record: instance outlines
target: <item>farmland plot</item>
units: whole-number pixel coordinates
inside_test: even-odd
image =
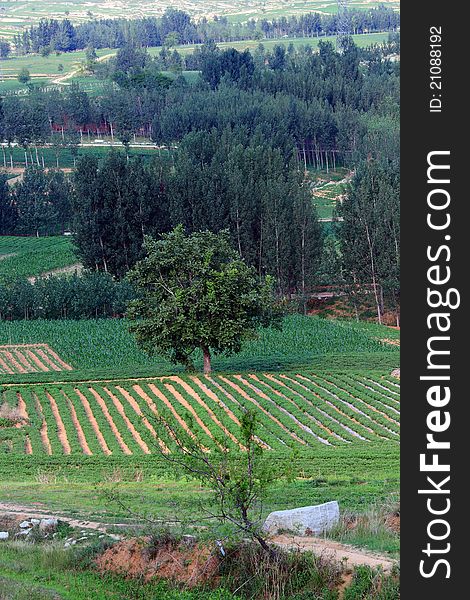
[[[63,361],[57,353],[47,344],[22,344],[18,345],[4,345],[0,346],[0,374],[29,373],[34,373],[55,371],[72,370],[72,366]]]
[[[70,238],[62,236],[34,237],[1,236],[0,241],[0,283],[6,280],[14,280],[20,278],[37,276],[47,272],[68,267],[77,263]]]
[[[17,454],[50,455],[118,455],[147,455],[172,452],[178,431],[184,431],[209,449],[224,439],[229,448],[243,448],[240,436],[240,417],[246,409],[256,411],[259,424],[259,444],[269,451],[281,451],[296,447],[305,450],[324,447],[386,443],[395,445],[399,442],[400,420],[399,386],[383,376],[370,372],[350,374],[315,373],[305,371],[273,374],[235,374],[207,376],[171,376],[150,379],[14,386],[8,386],[1,392],[0,401],[17,407],[23,416],[23,424],[0,438],[0,444],[8,442]],[[157,426],[157,417],[172,426],[168,429]]]
[[[209,18],[215,15],[223,15],[232,20],[243,22],[251,18],[275,18],[312,11],[322,14],[331,14],[337,11],[337,0],[299,0],[291,2],[280,0],[231,0],[161,0],[157,2],[150,0],[77,0],[73,2],[61,0],[23,0],[19,2],[4,0],[0,6],[1,25],[0,34],[8,38],[18,30],[37,22],[42,18],[69,19],[74,22],[82,22],[94,18],[98,19],[109,18],[137,18],[161,16],[166,9],[171,7],[185,11],[197,18]],[[399,0],[381,0],[376,2],[369,0],[351,0],[351,6],[358,9],[366,9],[375,7],[384,2],[398,11]]]

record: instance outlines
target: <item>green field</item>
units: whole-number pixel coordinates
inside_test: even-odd
[[[195,0],[189,3],[182,0],[161,0],[157,3],[147,0],[116,0],[112,2],[101,0],[76,0],[72,3],[61,0],[23,0],[19,2],[8,0],[3,0],[0,7],[4,9],[1,16],[0,35],[8,38],[14,35],[16,31],[37,22],[42,18],[54,18],[59,19],[68,18],[74,22],[81,22],[96,18],[141,18],[147,16],[161,16],[168,7],[184,10],[197,17],[210,17],[222,14],[233,21],[244,22],[251,18],[266,18],[270,19],[302,13],[315,11],[325,15],[337,12],[337,0],[297,0],[288,3],[282,0],[254,0],[248,3],[244,0],[236,0],[232,2],[212,0]],[[362,0],[350,0],[351,7],[365,10],[376,7],[385,2],[378,1],[366,2]],[[398,0],[386,0],[386,4],[398,11],[400,4]]]
[[[77,263],[77,259],[73,252],[73,247],[70,239],[66,237],[47,237],[41,238],[0,236],[0,283],[19,278],[36,276],[57,269],[61,269]]]
[[[92,76],[85,76],[78,71],[80,64],[84,59],[85,51],[76,51],[57,55],[52,55],[46,58],[38,55],[30,55],[19,57],[12,57],[1,61],[0,94],[3,94],[27,90],[27,86],[17,81],[16,77],[22,68],[27,68],[30,72],[33,84],[42,87],[50,85],[63,86],[75,81],[88,91],[97,92],[103,88],[103,82]],[[270,40],[250,40],[221,43],[217,45],[223,49],[232,47],[240,51],[248,50],[255,50],[261,42],[266,49],[270,50],[276,45],[282,44],[287,46],[292,44],[297,48],[301,46],[310,46],[315,49],[321,41],[335,42],[335,36],[325,36],[320,38],[286,38]],[[358,34],[351,37],[359,47],[364,47],[385,42],[389,38],[387,33]],[[191,54],[198,45],[182,45],[175,48],[183,55]],[[116,50],[108,49],[102,49],[97,52],[100,57],[115,56]],[[197,72],[183,72],[186,79],[191,82],[197,78]],[[149,54],[155,56],[161,51],[161,47],[149,48]],[[58,67],[61,63],[64,67],[64,73],[58,73]],[[61,82],[56,80],[67,74],[69,76]]]
[[[389,337],[390,328],[381,327],[381,334],[344,323],[319,318],[294,315],[285,319],[283,331],[269,329],[261,330],[258,339],[245,344],[241,353],[232,357],[214,356],[214,368],[219,371],[276,370],[304,367],[327,369],[392,369],[398,366],[398,352],[396,348],[379,341]],[[160,357],[150,358],[138,348],[125,320],[108,319],[88,321],[26,321],[0,322],[0,344],[47,343],[57,351],[64,361],[72,365],[76,371],[62,374],[61,377],[76,377],[77,372],[83,373],[85,378],[93,372],[100,372],[103,376],[166,375],[181,370]],[[31,380],[32,375],[15,375],[15,381]],[[44,373],[41,380],[49,380],[49,373]],[[196,364],[201,365],[201,358],[197,358]],[[0,382],[6,378],[0,374]]]
[[[72,169],[80,157],[92,155],[100,159],[105,158],[112,148],[110,136],[106,137],[105,140],[109,145],[92,146],[97,135],[83,133],[83,143],[89,145],[77,147],[75,156],[70,147],[65,145],[53,147],[51,146],[38,148],[38,154],[39,166],[47,168],[51,168]],[[29,149],[26,154],[23,148],[16,146],[10,148],[3,146],[0,156],[0,160],[3,167],[8,169],[12,162],[14,167],[19,168],[23,168],[27,165],[33,164],[38,167],[35,149]],[[171,152],[165,148],[144,147],[129,147],[129,155],[133,157],[141,157],[144,159],[149,159],[157,155],[161,158],[171,160]],[[117,151],[122,151],[122,146],[118,145],[114,147]],[[60,143],[61,139],[60,134],[57,134],[56,139]],[[115,140],[116,145],[120,143]]]
[[[11,369],[33,359],[24,343],[46,343],[58,354],[38,355],[46,372],[0,374],[0,405],[16,407],[22,417],[19,428],[0,422],[0,499],[7,504],[30,507],[59,516],[105,524],[107,531],[132,536],[149,531],[142,518],[158,523],[177,519],[192,522],[184,531],[220,537],[219,529],[208,529],[204,504],[210,493],[193,479],[176,478],[162,453],[175,451],[174,436],[183,430],[198,438],[208,452],[223,439],[230,453],[240,448],[240,418],[247,409],[257,414],[257,434],[268,464],[280,476],[268,491],[260,516],[265,518],[268,512],[338,500],[343,521],[330,535],[333,539],[397,558],[399,549],[399,535],[385,526],[385,519],[397,509],[399,498],[400,389],[398,380],[389,375],[399,362],[399,351],[380,340],[398,338],[399,332],[380,325],[329,321],[314,317],[288,316],[282,331],[263,330],[259,340],[247,343],[239,356],[215,358],[213,376],[187,375],[161,359],[149,359],[136,346],[124,320],[31,322],[0,322],[0,344],[10,344],[0,355],[0,371],[6,360]],[[41,546],[33,545],[26,560],[24,543],[11,542],[0,545],[0,585],[20,600],[48,597],[75,600],[94,598],[159,598],[171,600],[235,600],[235,596],[218,591],[216,596],[172,591],[156,580],[155,586],[107,576],[100,580],[91,564],[73,568],[78,559],[58,541]],[[79,556],[88,556],[100,539],[95,535],[75,546]],[[359,517],[365,525],[353,530],[344,524]],[[173,434],[158,424],[157,415],[171,425]],[[67,362],[71,370],[61,370],[60,360]],[[47,562],[52,553],[54,564]]]
[[[338,169],[320,170],[310,169],[309,174],[312,191],[313,201],[317,209],[319,219],[332,219],[338,202],[342,199],[347,189],[347,184],[350,180],[351,174],[349,170],[344,168],[336,168]]]

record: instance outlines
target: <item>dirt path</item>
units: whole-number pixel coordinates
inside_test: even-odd
[[[31,283],[35,283],[37,279],[50,276],[66,274],[71,274],[75,273],[80,274],[83,270],[83,266],[79,263],[74,264],[65,267],[59,268],[46,272],[39,274],[41,275],[29,277],[28,280]]]
[[[68,85],[67,81],[75,76],[81,72],[82,68],[80,65],[65,74],[58,77],[52,80],[50,84],[59,85],[63,84]],[[98,58],[95,62],[103,62],[115,56],[117,53],[110,53],[105,55]]]
[[[0,502],[0,515],[6,515],[17,516],[23,519],[31,518],[46,519],[53,517],[56,517],[72,526],[72,527],[92,529],[103,533],[107,533],[107,528],[113,527],[125,527],[127,524],[108,524],[108,525],[98,522],[85,520],[81,520],[64,516],[59,513],[50,511],[46,509],[39,509],[34,507],[16,504],[14,503],[6,503]],[[112,536],[117,538],[120,536]]]
[[[370,553],[366,551],[331,540],[322,539],[314,537],[306,537],[282,535],[271,538],[271,541],[280,547],[288,549],[298,549],[301,551],[310,551],[314,553],[326,556],[334,560],[341,561],[347,558],[347,566],[352,567],[360,565],[366,565],[375,568],[381,567],[385,571],[390,571],[397,562],[391,558]]]

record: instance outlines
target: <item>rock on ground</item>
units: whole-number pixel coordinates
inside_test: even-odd
[[[335,501],[323,504],[282,511],[276,511],[269,514],[264,524],[263,529],[272,536],[280,532],[287,531],[292,532],[298,535],[319,535],[324,532],[330,530],[339,520],[339,504]]]

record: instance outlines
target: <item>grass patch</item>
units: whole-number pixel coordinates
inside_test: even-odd
[[[61,236],[42,237],[38,238],[30,237],[2,236],[0,240],[0,282],[26,277],[36,276],[46,272],[76,264],[78,261],[74,253],[72,243],[69,238]]]

